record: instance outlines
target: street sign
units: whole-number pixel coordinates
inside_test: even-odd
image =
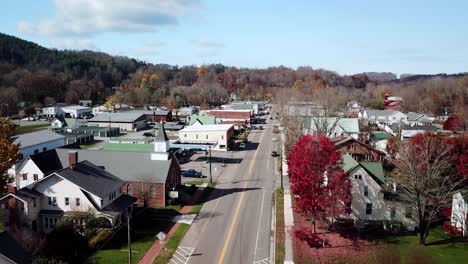
[[[158,240],[161,242],[166,238],[166,234],[162,233],[164,232],[159,232],[157,235]]]
[[[170,191],[169,196],[169,197],[173,199],[177,199],[179,196],[178,191]]]

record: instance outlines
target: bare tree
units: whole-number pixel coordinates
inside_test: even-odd
[[[443,208],[450,207],[453,195],[462,188],[464,180],[454,171],[453,160],[451,154],[451,148],[449,144],[441,138],[434,135],[427,134],[414,137],[407,141],[398,143],[399,152],[393,161],[397,169],[397,181],[408,190],[409,199],[408,200],[417,213],[415,219],[419,226],[420,244],[424,245],[428,235],[431,224],[438,220],[438,214]]]

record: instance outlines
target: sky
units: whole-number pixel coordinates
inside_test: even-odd
[[[0,32],[19,37],[50,48],[65,49],[88,49],[134,58],[153,63],[165,63],[173,65],[198,65],[220,63],[230,66],[260,68],[282,65],[290,67],[307,66],[332,70],[342,74],[351,74],[370,71],[421,74],[450,73],[468,72],[468,0],[394,0],[390,1],[360,0],[329,0],[325,1],[307,0],[157,0],[2,0],[2,15],[0,19]]]

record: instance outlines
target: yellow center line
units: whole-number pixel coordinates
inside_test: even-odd
[[[245,192],[243,191],[241,195],[237,204],[233,219],[229,228],[228,234],[225,241],[221,254],[221,255],[218,261],[218,264],[222,264],[224,261],[225,255],[227,251],[234,228],[237,221],[238,216],[241,206],[242,205]],[[260,142],[262,142],[264,131],[263,131],[260,139],[258,147],[254,155],[249,168],[249,176],[252,172],[253,166],[259,149],[260,147]],[[245,182],[243,188],[244,189],[246,188],[247,184],[247,182]],[[244,179],[245,181],[245,177],[244,175]]]

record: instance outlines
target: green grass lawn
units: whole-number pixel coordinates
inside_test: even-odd
[[[194,181],[189,181],[182,183],[185,185],[200,185],[204,183],[204,181],[202,180],[192,180]]]
[[[46,129],[50,127],[50,124],[46,123],[45,124],[41,124],[25,126],[21,126],[17,127],[16,132],[16,134],[23,134],[37,131]]]
[[[184,236],[190,227],[190,225],[186,224],[180,224],[179,226],[167,243],[165,247],[162,251],[154,261],[153,264],[164,264],[169,263],[169,262]]]
[[[104,145],[104,150],[111,151],[119,151],[138,152],[145,152],[150,153],[154,150],[154,145],[152,144],[126,144],[112,143],[108,143]]]
[[[282,190],[278,188],[275,192],[275,197],[276,219],[276,227],[275,250],[275,263],[279,264],[284,262],[285,254],[285,235],[284,204],[284,195]]]
[[[150,207],[145,209],[141,208],[135,208],[134,214],[135,216],[132,220],[131,224],[132,226],[132,263],[138,263],[139,261],[144,255],[156,240],[156,235],[161,231],[167,232],[167,231],[174,223],[168,221],[175,215],[179,214],[180,206],[170,206],[166,207]],[[98,251],[90,258],[89,262],[97,264],[120,263],[128,263],[127,236],[127,231],[124,227],[106,245],[102,249]]]
[[[383,250],[395,250],[399,252],[402,263],[415,263],[419,262],[440,263],[448,264],[452,263],[456,264],[461,263],[468,263],[468,241],[463,241],[460,239],[455,239],[444,232],[441,226],[437,226],[431,230],[428,237],[426,246],[419,246],[419,237],[417,234],[400,236],[389,236],[384,238],[384,242],[388,245]]]
[[[193,206],[190,212],[190,214],[198,214],[201,210],[204,204],[207,200],[214,189],[216,185],[215,183],[209,183],[207,187],[203,190],[203,192],[199,198],[196,205]]]

